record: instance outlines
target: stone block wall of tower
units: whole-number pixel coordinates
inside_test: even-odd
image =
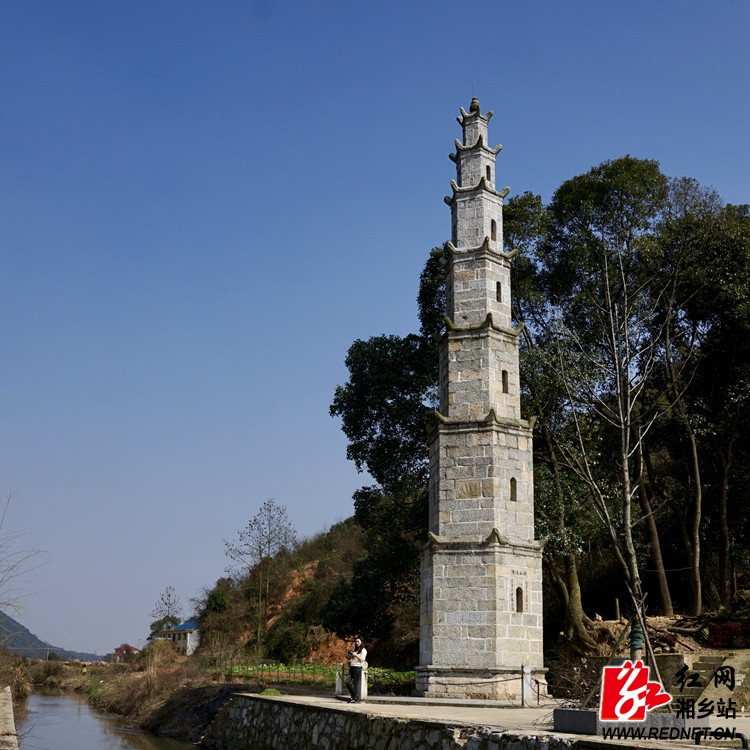
[[[465,537],[469,535],[484,540],[496,529],[502,537],[510,540],[528,542],[534,539],[533,498],[533,471],[529,431],[502,424],[480,424],[475,427],[446,425],[439,427],[431,457],[430,504],[429,531],[440,537]]]
[[[522,666],[532,668],[535,678],[543,685],[541,543],[534,540],[532,435],[529,424],[521,418],[518,346],[520,331],[512,326],[510,274],[512,254],[503,252],[502,203],[507,191],[495,191],[495,159],[500,149],[487,146],[487,126],[492,113],[483,116],[475,99],[468,113],[461,109],[463,136],[451,158],[456,164],[457,181],[451,183],[453,195],[446,198],[452,217],[451,261],[447,273],[447,330],[440,347],[440,405],[430,439],[429,542],[423,551],[420,650],[417,690],[426,695],[443,696],[510,697],[519,695]]]
[[[489,327],[487,331],[465,330],[458,329],[441,342],[441,375],[440,412],[447,417],[468,421],[474,421],[485,418],[492,409],[500,420],[520,420],[520,386],[517,336],[516,332],[499,330]]]
[[[498,255],[498,260],[488,258],[479,262],[474,258],[468,258],[457,248],[457,255],[448,276],[448,286],[449,290],[447,314],[456,325],[475,325],[485,321],[488,313],[492,314],[494,323],[499,326],[508,328],[511,324],[510,291],[510,267]],[[482,238],[478,239],[477,248],[482,244]]]
[[[521,419],[518,340],[519,330],[512,328],[510,274],[512,254],[503,252],[501,228],[503,195],[494,190],[497,148],[488,148],[487,133],[491,112],[483,116],[475,99],[468,114],[461,109],[462,141],[456,141],[457,152],[450,157],[456,164],[458,182],[452,183],[454,196],[447,198],[453,217],[452,259],[447,272],[447,316],[451,322],[440,348],[440,414],[444,421],[432,438],[430,530],[439,536],[488,535],[494,528],[511,540],[534,540],[532,448],[528,424]]]
[[[535,549],[510,547],[499,542],[481,547],[465,542],[458,542],[451,545],[438,546],[426,559],[424,572],[431,585],[425,594],[432,599],[431,615],[433,628],[423,622],[420,664],[467,669],[520,671],[521,666],[529,666],[539,671],[543,663],[541,634],[542,624],[542,595]],[[523,611],[516,611],[518,598],[523,598]]]

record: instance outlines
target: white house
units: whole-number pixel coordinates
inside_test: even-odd
[[[164,632],[165,638],[173,643],[178,654],[189,656],[193,654],[199,643],[200,638],[198,628],[198,622],[195,620],[190,620],[181,624],[175,628]]]

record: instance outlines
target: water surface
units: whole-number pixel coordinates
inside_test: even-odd
[[[147,733],[125,729],[118,726],[117,719],[104,716],[91,709],[83,696],[68,692],[45,690],[31,694],[24,708],[16,709],[16,726],[22,750],[195,750],[195,746],[167,739],[157,738]]]

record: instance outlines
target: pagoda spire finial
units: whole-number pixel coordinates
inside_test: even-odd
[[[464,134],[463,145],[474,145],[477,141],[479,134],[483,135],[486,144],[487,127],[490,120],[493,115],[493,111],[489,110],[486,114],[482,114],[479,100],[473,96],[468,112],[462,107],[460,107],[460,115],[456,118],[463,129]]]

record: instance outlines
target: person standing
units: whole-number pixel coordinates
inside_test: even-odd
[[[366,666],[367,651],[361,638],[357,636],[354,641],[354,649],[349,651],[347,655],[349,662],[349,672],[346,681],[346,685],[349,691],[351,697],[349,703],[356,703],[360,692],[361,681],[363,676],[363,670]]]

